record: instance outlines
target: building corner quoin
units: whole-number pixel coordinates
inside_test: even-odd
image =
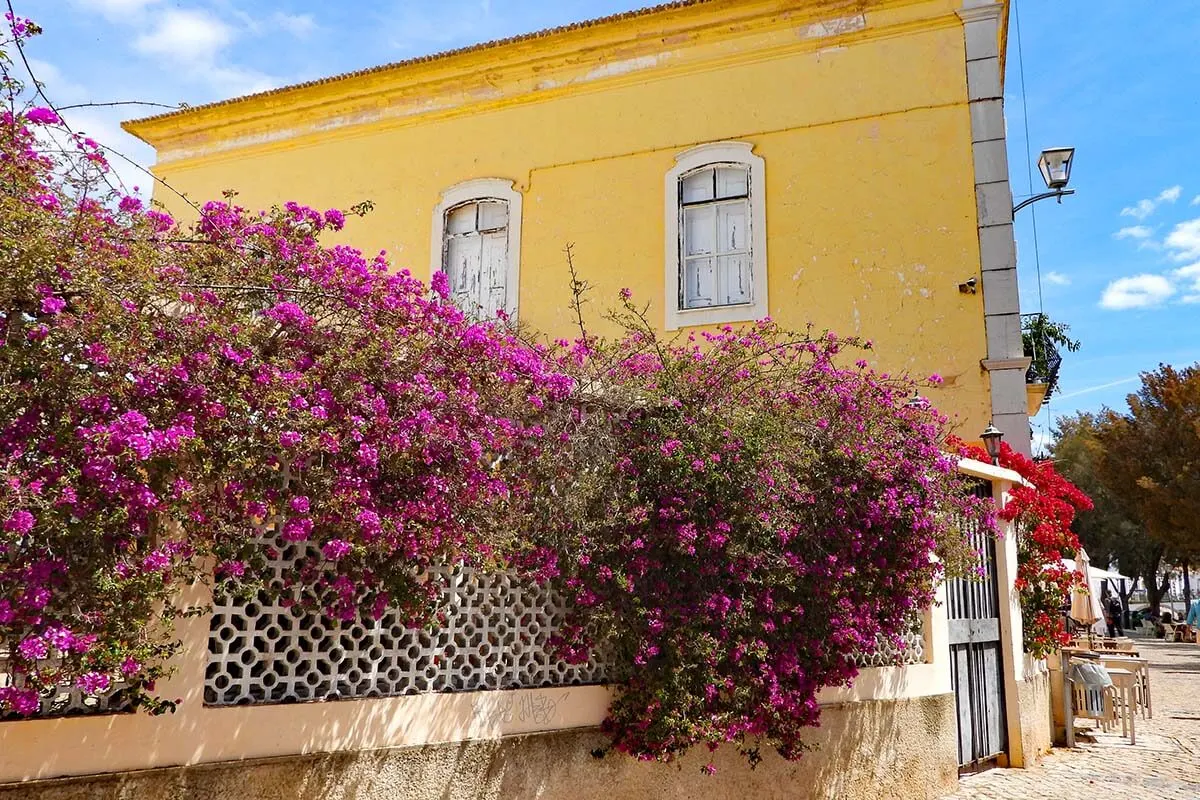
[[[1009,184],[1003,104],[1001,29],[1006,4],[992,0],[965,0],[958,14],[963,24],[965,63],[973,152],[979,250],[988,356],[980,364],[988,376],[991,420],[1005,435],[1005,439],[1018,453],[1032,455],[1032,441],[1027,410],[1024,372],[1027,368],[1021,332],[1011,188]]]

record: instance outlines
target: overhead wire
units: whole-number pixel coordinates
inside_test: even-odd
[[[1024,134],[1027,178],[1027,191],[1029,196],[1033,196],[1033,161],[1030,131],[1023,46],[1019,7],[1019,0],[1012,0],[1012,8],[1019,65],[1018,70]],[[1045,316],[1044,298],[1037,219],[1037,207],[1030,205],[1034,260],[1036,273],[1039,322],[1044,323]],[[1051,422],[1051,398],[1049,393],[1042,404],[1045,410],[1044,433],[1049,437]],[[1036,336],[1033,340],[1035,358],[1040,350],[1044,349],[1045,343],[1038,341]]]

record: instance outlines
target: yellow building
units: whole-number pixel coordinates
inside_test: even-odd
[[[1016,447],[1029,451],[1029,434],[1002,101],[1005,2],[992,0],[686,0],[673,4],[140,120],[125,127],[157,148],[159,177],[199,201],[233,188],[250,208],[291,200],[344,209],[370,199],[375,211],[347,228],[348,240],[426,278],[444,269],[463,307],[484,315],[502,309],[553,337],[574,333],[565,246],[593,290],[590,325],[605,330],[599,311],[627,286],[665,330],[773,318],[873,339],[880,368],[946,379],[928,394],[973,438],[993,419]],[[512,576],[491,576],[486,588],[465,577],[441,627],[427,635],[375,621],[298,623],[288,607],[213,596],[195,585],[184,602],[213,611],[178,621],[182,652],[160,692],[184,700],[175,714],[81,713],[77,716],[0,722],[0,785],[14,798],[334,797],[583,800],[662,798],[857,800],[886,797],[932,800],[954,790],[961,767],[1029,765],[1050,745],[1050,681],[1043,664],[1023,654],[1014,527],[997,541],[975,531],[988,579],[944,584],[901,650],[890,644],[860,653],[854,684],[821,689],[822,722],[801,762],[785,762],[769,750],[753,772],[733,747],[688,755],[677,767],[593,755],[609,742],[599,731],[615,690],[560,662],[539,644],[555,625],[555,600]],[[1020,476],[992,465],[963,461],[961,472],[989,482],[999,503]],[[183,218],[193,210],[165,189],[156,198]],[[715,777],[701,773],[710,757],[719,765]]]
[[[242,204],[257,208],[288,199],[343,209],[370,199],[375,211],[347,231],[351,241],[368,252],[386,248],[394,264],[424,278],[445,267],[461,302],[484,313],[501,307],[550,336],[573,330],[564,246],[572,244],[576,267],[591,285],[594,330],[605,332],[598,312],[628,286],[666,329],[772,316],[788,327],[815,326],[874,339],[880,368],[946,380],[931,396],[970,440],[993,419],[1015,446],[1028,451],[1029,437],[1001,96],[1005,3],[949,0],[690,0],[129,122],[124,127],[156,148],[158,176],[196,200],[236,189]],[[190,211],[174,194],[158,190],[157,199],[184,217]]]

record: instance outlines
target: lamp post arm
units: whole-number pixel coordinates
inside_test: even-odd
[[[1029,198],[1016,205],[1013,209],[1014,217],[1017,212],[1030,205],[1041,200],[1052,198],[1057,198],[1060,203],[1063,197],[1073,195],[1077,192],[1073,189],[1061,189],[1040,194]]]

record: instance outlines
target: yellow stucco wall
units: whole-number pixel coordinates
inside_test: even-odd
[[[989,401],[980,362],[986,355],[982,295],[960,294],[958,284],[980,272],[962,24],[949,0],[882,0],[787,2],[776,0],[717,0],[711,3],[487,49],[129,126],[159,149],[159,175],[197,200],[236,188],[241,204],[254,208],[290,199],[341,209],[368,198],[376,209],[348,227],[347,239],[368,252],[386,248],[395,264],[428,278],[433,210],[445,188],[472,178],[509,178],[523,195],[520,320],[555,337],[572,331],[564,246],[573,242],[576,266],[595,287],[589,307],[595,331],[606,332],[599,313],[623,286],[654,305],[653,319],[661,320],[665,291],[663,181],[677,153],[697,144],[726,140],[748,141],[765,161],[770,314],[789,327],[815,326],[875,340],[874,362],[888,371],[944,375],[945,387],[928,393],[938,406],[958,418],[968,439],[987,424]],[[188,208],[166,191],[156,197],[184,217]]]

